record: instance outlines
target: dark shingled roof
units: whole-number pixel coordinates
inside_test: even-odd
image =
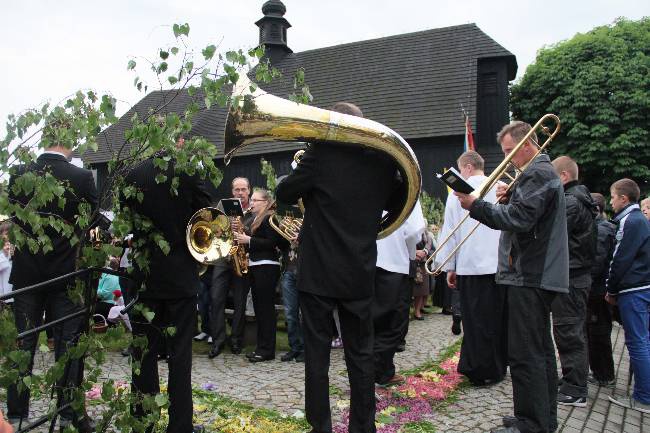
[[[517,67],[515,56],[497,43],[474,24],[466,24],[363,41],[289,54],[274,65],[283,72],[283,77],[262,88],[268,92],[284,98],[292,92],[293,74],[297,68],[304,68],[307,83],[313,96],[315,106],[327,108],[339,101],[351,102],[361,107],[365,116],[392,128],[406,139],[410,139],[464,134],[464,123],[459,109],[462,103],[476,125],[476,100],[477,64],[481,58],[505,57],[508,67],[508,80],[514,79]],[[104,162],[110,159],[111,149],[123,143],[124,131],[130,127],[130,120],[135,110],[142,115],[152,108],[168,103],[164,111],[182,112],[190,98],[185,91],[155,91],[143,98],[99,139],[99,150],[95,153],[88,153],[83,157],[88,163]],[[202,135],[219,147],[219,156],[223,156],[223,132],[226,110],[214,107],[197,115],[194,121],[192,135]],[[259,154],[297,149],[300,143],[258,143],[244,148],[238,155]]]

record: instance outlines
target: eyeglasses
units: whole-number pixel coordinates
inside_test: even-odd
[[[266,199],[251,199],[252,202],[262,202],[267,201]]]

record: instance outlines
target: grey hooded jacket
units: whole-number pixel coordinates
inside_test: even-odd
[[[508,204],[493,204],[477,199],[470,209],[470,216],[493,229],[502,230],[499,246],[499,259],[496,282],[500,284],[537,288],[555,292],[568,293],[569,281],[569,258],[565,199],[563,187],[547,155],[540,153],[518,179],[512,189]]]

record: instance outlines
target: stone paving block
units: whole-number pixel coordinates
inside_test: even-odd
[[[205,355],[195,356],[193,363],[193,384],[197,387],[209,382],[215,384],[218,393],[262,407],[277,409],[287,414],[304,409],[304,364],[294,363],[283,363],[278,360],[251,365],[244,356],[225,353],[211,361]],[[579,431],[590,433],[600,432],[623,433],[640,432],[643,424],[644,433],[650,433],[650,416],[641,417],[640,412],[624,409],[610,403],[607,398],[612,393],[618,396],[625,395],[631,390],[627,384],[629,366],[622,327],[615,325],[612,332],[612,339],[617,376],[616,390],[589,385],[588,408],[558,407],[558,421],[563,428],[561,433],[572,433]],[[468,388],[459,393],[458,401],[432,416],[432,422],[439,433],[464,433],[473,432],[484,433],[501,425],[501,416],[513,414],[512,389],[509,373],[503,382],[488,388]],[[447,347],[457,338],[450,333],[448,317],[438,314],[427,315],[425,320],[411,322],[405,352],[397,354],[395,360],[398,371],[412,368],[437,357],[441,350]],[[342,350],[333,350],[331,356],[330,383],[346,395],[350,392]],[[109,353],[103,377],[118,380],[130,380],[129,358],[124,358],[118,353]],[[38,353],[35,360],[36,369],[42,369],[53,361],[51,354]],[[33,401],[31,415],[40,415],[47,409],[48,400]],[[160,378],[167,378],[167,363],[162,362],[158,364]],[[340,418],[340,411],[333,407],[334,422]],[[337,396],[331,396],[331,403],[335,403]]]

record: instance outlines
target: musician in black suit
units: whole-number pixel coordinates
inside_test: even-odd
[[[172,178],[174,174],[174,160],[170,161],[167,170],[156,168],[153,157],[140,162],[126,177],[126,182],[136,187],[143,195],[142,203],[133,197],[123,201],[123,205],[149,220],[153,225],[154,232],[147,232],[138,227],[134,227],[134,264],[138,273],[138,256],[148,255],[149,271],[143,273],[143,286],[140,292],[140,303],[155,314],[150,324],[140,313],[132,319],[134,337],[145,336],[148,344],[145,350],[134,347],[133,359],[141,359],[140,373],[132,373],[132,388],[143,395],[154,395],[160,391],[157,363],[157,354],[167,341],[169,370],[168,379],[168,392],[170,403],[167,433],[187,433],[193,431],[192,418],[193,413],[191,380],[192,358],[192,339],[196,324],[197,295],[199,284],[198,268],[186,245],[185,235],[187,222],[196,211],[211,204],[211,199],[202,180],[197,176],[177,173],[179,180],[176,195],[171,192]],[[170,246],[167,254],[160,248],[154,234],[162,235]],[[136,416],[142,417],[145,410],[138,404],[134,409]],[[155,179],[158,174],[166,175],[166,180],[158,184]],[[175,328],[173,332],[166,331],[171,327]],[[138,245],[144,239],[144,245]]]
[[[249,361],[254,363],[275,359],[276,333],[276,316],[274,300],[275,291],[280,275],[280,248],[286,249],[289,243],[270,226],[269,219],[274,213],[275,203],[269,192],[265,190],[256,190],[253,194],[251,200],[251,212],[255,216],[250,228],[250,235],[243,233],[234,233],[240,244],[248,246],[249,256],[249,274],[257,328],[257,342],[255,351],[247,355]]]
[[[74,233],[78,238],[84,236],[79,227],[75,227],[75,218],[79,213],[79,205],[83,203],[90,205],[90,209],[97,207],[97,192],[92,174],[89,170],[77,167],[69,162],[72,151],[60,145],[49,146],[30,166],[22,166],[11,176],[8,188],[10,201],[37,212],[43,216],[53,215],[72,228]],[[51,240],[53,249],[46,253],[32,253],[26,245],[16,248],[10,280],[16,290],[75,271],[77,247],[70,244],[71,238],[62,234],[51,228],[46,228],[45,232]],[[15,322],[19,333],[42,324],[44,312],[52,321],[74,312],[79,309],[66,294],[69,281],[45,287],[41,290],[14,297]],[[32,194],[14,193],[13,189],[20,177],[32,173],[42,177],[49,173],[60,182],[67,184],[63,197],[65,201],[63,208],[59,207],[59,197],[53,196],[51,200],[41,206],[33,207]],[[55,349],[55,359],[58,359],[65,353],[67,346],[74,343],[82,318],[67,321],[54,329]],[[7,393],[8,418],[13,421],[27,417],[29,412],[29,391],[18,392],[16,386],[10,386]],[[62,424],[73,422],[81,433],[94,430],[86,416],[75,414],[71,409],[61,412]],[[31,374],[38,335],[31,335],[22,340],[22,349],[31,352],[31,358],[27,374]],[[72,362],[67,386],[74,386],[81,381],[82,366]],[[16,221],[22,232],[32,237],[31,225]]]
[[[332,334],[331,319],[334,308],[338,307],[351,390],[349,433],[374,432],[375,407],[373,353],[373,326],[371,310],[377,253],[376,242],[383,210],[388,208],[397,186],[395,163],[377,152],[347,145],[343,146],[330,143],[314,143],[304,154],[296,169],[278,185],[276,193],[279,200],[293,205],[301,196],[306,207],[299,249],[299,301],[303,316],[305,348],[305,401],[306,417],[315,433],[328,433],[332,431],[328,389],[328,374]],[[331,109],[348,114],[362,116],[358,107],[347,103],[338,103]]]

